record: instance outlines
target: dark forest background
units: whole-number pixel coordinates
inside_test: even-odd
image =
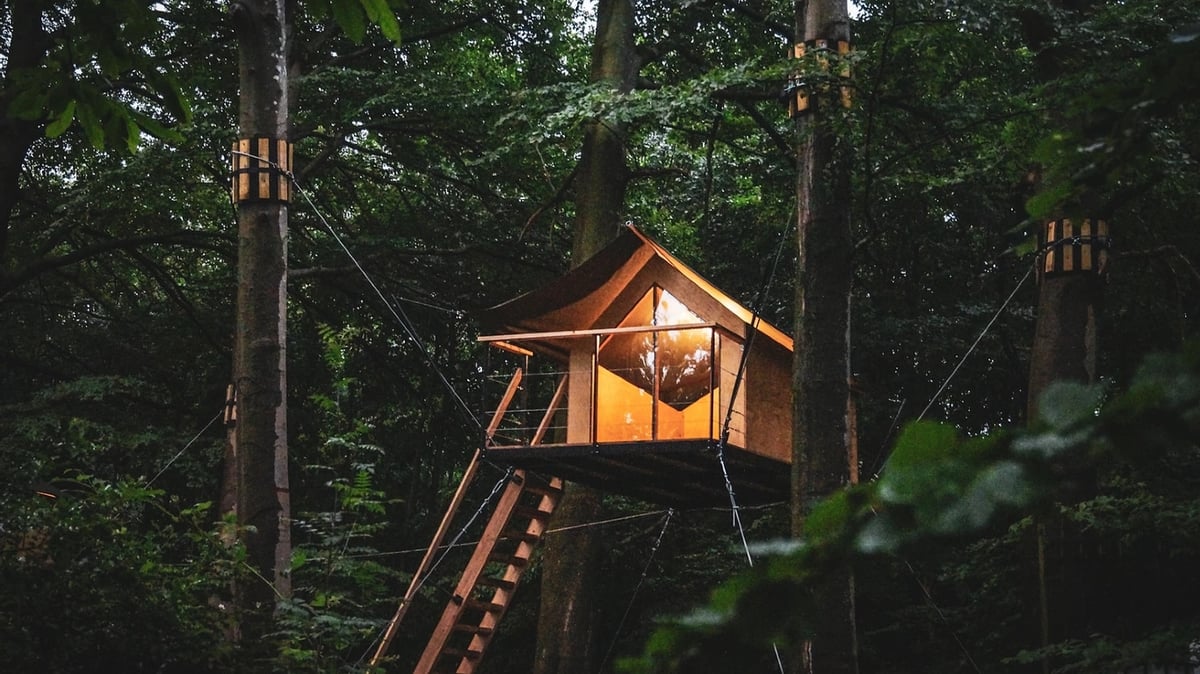
[[[391,2],[401,39],[385,38],[369,12],[338,1],[301,2],[295,25],[293,131],[300,198],[290,208],[288,373],[295,596],[282,603],[268,649],[249,656],[227,639],[226,587],[246,569],[218,511],[235,315],[237,235],[228,186],[230,143],[236,135],[238,53],[224,3],[188,0],[6,0],[0,9],[0,653],[7,671],[361,671],[479,440],[429,361],[479,413],[493,405],[492,356],[478,343],[474,313],[549,281],[567,269],[574,221],[573,181],[585,122],[602,116],[626,123],[630,181],[623,216],[785,332],[792,327],[793,246],[765,297],[767,263],[795,228],[793,124],[777,101],[787,76],[793,5],[763,0],[649,0],[635,4],[641,79],[629,95],[588,84],[591,41],[585,10],[571,2]],[[852,368],[858,387],[861,474],[874,477],[895,448],[899,477],[830,505],[822,554],[794,550],[744,577],[745,560],[727,511],[677,511],[651,558],[665,513],[662,506],[607,496],[601,592],[603,671],[625,666],[700,671],[751,671],[755,641],[805,608],[786,588],[836,560],[854,563],[862,672],[1127,672],[1195,661],[1200,643],[1200,402],[1200,356],[1194,343],[1200,306],[1200,115],[1200,4],[1182,0],[1030,2],[1026,0],[861,2],[853,22],[855,108],[832,119],[851,167],[854,262]],[[1047,216],[1079,216],[1084,205],[1108,217],[1112,230],[1097,387],[1061,389],[1038,420],[1025,415],[1037,291],[1037,225]],[[529,672],[537,621],[539,568],[535,565],[481,670]],[[446,570],[426,586],[392,649],[400,672],[415,659],[457,576]],[[787,536],[787,505],[742,513],[753,542]],[[332,227],[422,342],[399,325],[330,233]],[[856,517],[886,501],[910,508],[872,529]],[[660,625],[709,603],[711,589],[735,576],[709,607],[679,628]],[[1041,639],[1039,550],[1048,592],[1048,644]],[[476,508],[500,474],[485,472],[463,510]]]

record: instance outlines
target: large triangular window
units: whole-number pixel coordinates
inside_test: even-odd
[[[717,334],[703,320],[669,292],[655,285],[634,306],[617,327],[617,331],[601,339],[596,359],[596,440],[601,442],[712,437],[715,421],[715,384],[713,376]],[[663,329],[678,325],[681,329]]]

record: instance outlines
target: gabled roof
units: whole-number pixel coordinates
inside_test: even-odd
[[[619,305],[639,296],[650,283],[657,283],[669,289],[684,284],[695,292],[685,293],[694,298],[707,298],[706,306],[696,306],[696,302],[681,297],[682,301],[705,320],[733,328],[732,322],[740,322],[741,332],[746,335],[755,318],[754,313],[720,290],[658,244],[631,225],[627,225],[613,242],[596,254],[551,283],[484,311],[480,318],[487,329],[499,332],[518,333],[555,332],[613,327],[630,307]],[[760,318],[753,324],[758,332],[788,350],[792,350],[792,338]]]

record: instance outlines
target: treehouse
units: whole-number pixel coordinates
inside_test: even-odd
[[[669,505],[726,505],[730,501],[717,451],[720,447],[739,504],[781,501],[787,499],[791,445],[790,378],[792,339],[763,321],[630,225],[610,245],[554,282],[485,311],[481,320],[491,333],[480,339],[522,359],[519,385],[511,389],[494,412],[486,452],[490,460]]]
[[[491,515],[413,671],[418,674],[475,672],[561,499],[564,478],[614,492],[672,506],[729,506],[732,488],[739,504],[786,501],[789,489],[791,425],[790,384],[791,340],[716,288],[633,227],[628,227],[606,248],[554,282],[486,311],[481,319],[494,333],[480,338],[514,362],[487,429],[484,444],[469,463],[447,511],[370,663],[378,666],[432,563],[485,453],[489,461],[515,467],[495,489]]]

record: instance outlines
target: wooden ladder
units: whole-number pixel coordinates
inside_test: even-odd
[[[484,532],[414,672],[424,674],[435,672],[473,672],[514,594],[520,578],[562,494],[563,481],[555,477],[543,477],[515,469],[506,484]],[[430,570],[469,487],[475,479],[483,453],[477,450],[464,472],[461,482],[392,619],[385,630],[369,665],[371,671],[381,665],[401,623]],[[509,406],[519,390],[524,370],[516,369],[485,433],[485,448],[490,445]],[[557,409],[565,397],[567,382],[565,374],[559,382],[550,404],[530,444],[540,444]]]
[[[520,580],[562,494],[562,479],[545,478],[516,469],[504,488],[479,542],[415,669],[414,674],[450,673],[467,674],[474,672],[494,634],[496,627],[511,603]]]

